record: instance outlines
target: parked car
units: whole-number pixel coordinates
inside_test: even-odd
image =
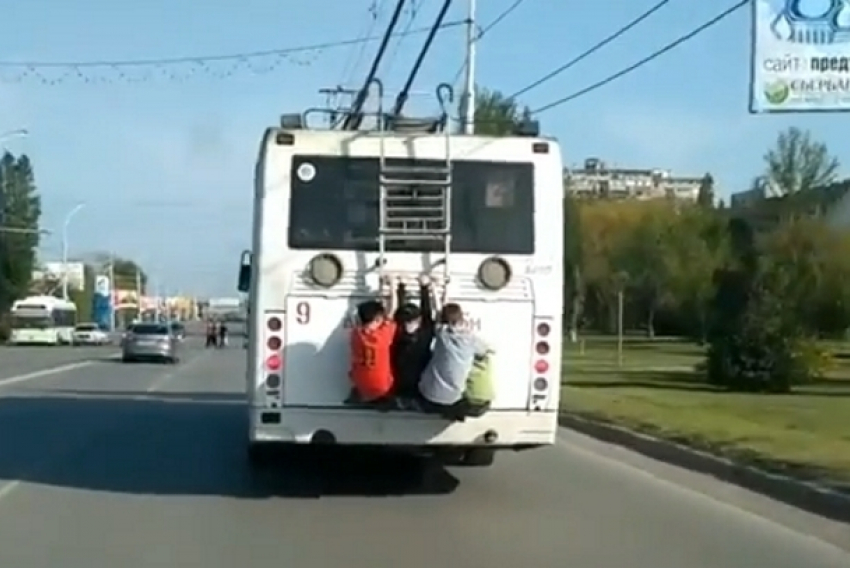
[[[184,341],[186,334],[185,330],[185,326],[180,321],[174,321],[170,323],[171,330],[173,334],[179,341]]]
[[[122,342],[122,362],[131,362],[149,360],[162,361],[170,363],[179,363],[179,341],[172,331],[170,326],[165,323],[156,323],[150,322],[133,324],[126,333]]]
[[[72,345],[78,346],[85,345],[105,345],[110,343],[110,337],[108,333],[103,330],[95,323],[81,323],[76,325],[72,333]]]

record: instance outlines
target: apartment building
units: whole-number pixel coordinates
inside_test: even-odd
[[[587,158],[582,167],[566,169],[564,173],[564,189],[577,197],[586,198],[617,199],[647,199],[668,198],[690,201],[696,201],[703,177],[675,176],[668,170],[656,169],[611,167],[599,158]]]

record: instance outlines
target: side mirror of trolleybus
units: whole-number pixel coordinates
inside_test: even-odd
[[[251,272],[251,253],[247,250],[242,253],[238,275],[237,289],[241,292],[248,292],[250,288]]]

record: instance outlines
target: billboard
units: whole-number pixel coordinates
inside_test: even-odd
[[[95,277],[94,290],[92,301],[92,315],[94,323],[96,323],[103,329],[111,329],[113,320],[112,284],[109,277],[105,275],[99,275]]]
[[[139,298],[136,290],[114,290],[112,295],[114,304],[116,310],[131,309],[139,310]]]
[[[63,273],[67,270],[68,285],[70,290],[83,290],[85,286],[85,264],[81,262],[68,262],[63,270],[63,263],[61,262],[48,262],[42,263],[41,267],[33,271],[32,279],[39,282],[48,280],[57,282],[61,282],[63,278]]]
[[[850,110],[850,0],[753,0],[753,6],[750,111],[754,113],[843,111]]]

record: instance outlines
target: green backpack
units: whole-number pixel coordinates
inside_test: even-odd
[[[495,396],[492,373],[491,356],[476,357],[474,361],[473,367],[467,379],[465,397],[469,402],[480,404],[486,404],[491,403]]]

